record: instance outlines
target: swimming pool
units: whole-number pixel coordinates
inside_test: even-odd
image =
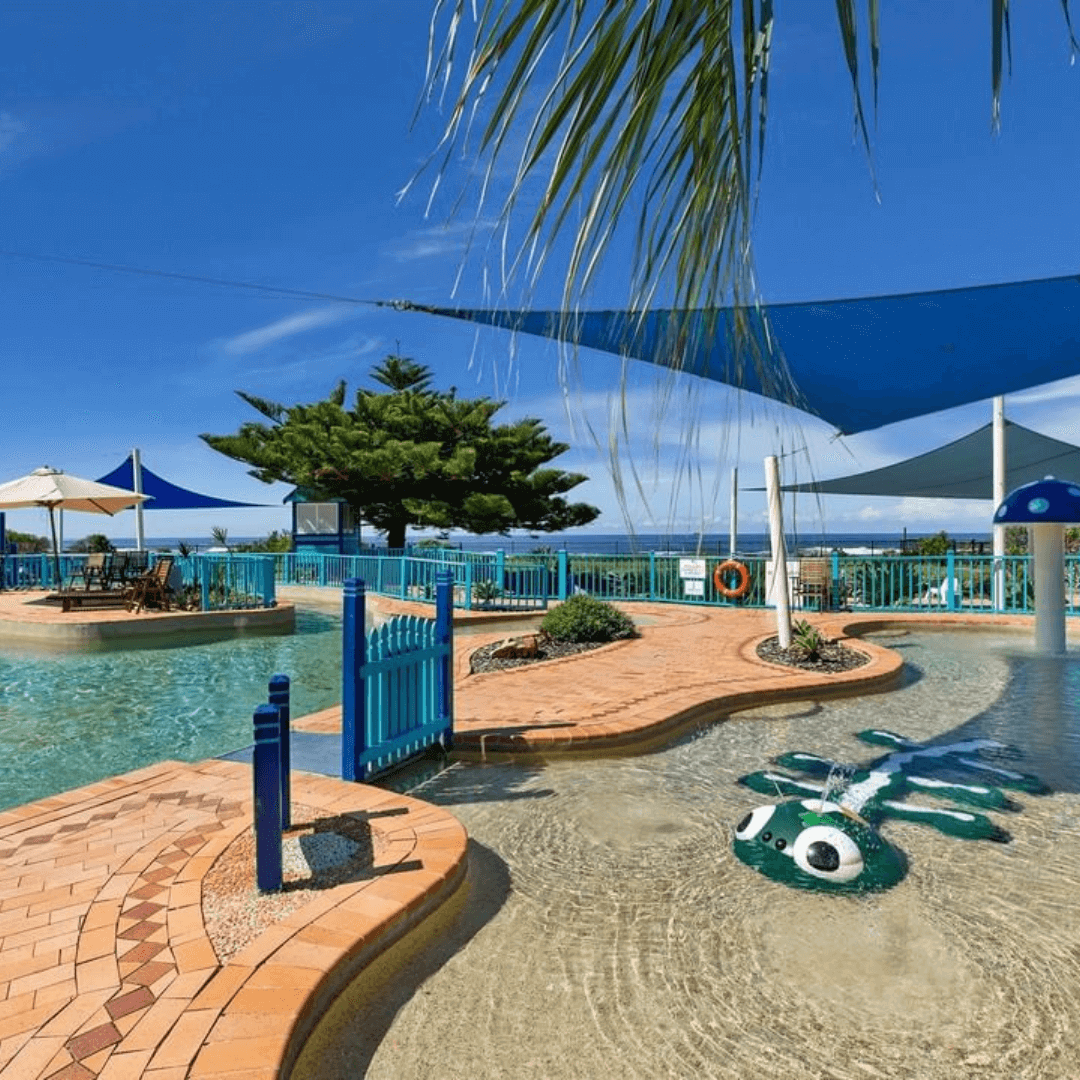
[[[735,715],[655,752],[633,757],[552,760],[545,765],[457,764],[415,792],[459,816],[472,837],[469,901],[422,948],[405,943],[348,990],[310,1040],[293,1076],[326,1079],[363,1075],[372,1080],[507,1078],[808,1080],[1080,1077],[1080,655],[1035,659],[1018,636],[921,631],[877,640],[899,650],[908,665],[900,688],[872,696],[768,706]],[[903,821],[882,830],[910,856],[909,877],[887,893],[839,897],[788,888],[745,868],[730,851],[731,829],[748,809],[766,800],[734,782],[781,752],[803,749],[849,761],[865,761],[874,754],[852,734],[873,725],[918,738],[989,736],[1020,747],[1019,769],[1039,775],[1056,789],[1048,796],[1017,795],[1020,812],[994,815],[1014,836],[1010,845],[955,839]]]
[[[22,645],[0,646],[0,810],[166,759],[199,760],[250,744],[254,708],[265,701],[269,676],[280,671],[290,676],[294,717],[336,704],[341,698],[341,618],[328,612],[297,609],[295,634],[184,640],[154,647],[64,650]]]

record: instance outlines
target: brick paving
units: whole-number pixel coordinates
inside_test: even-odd
[[[262,933],[222,965],[203,925],[202,881],[217,857],[251,824],[251,773],[243,764],[216,760],[194,764],[166,762],[0,813],[0,1076],[7,1080],[245,1078],[285,1076],[305,1037],[336,994],[374,956],[452,895],[465,874],[467,837],[448,813],[406,796],[300,772],[293,776],[293,800],[327,815],[360,814],[381,837],[380,854],[372,872],[325,890]],[[770,612],[638,604],[626,606],[641,623],[641,637],[563,660],[475,676],[468,674],[468,653],[513,631],[472,627],[455,640],[456,747],[478,751],[541,752],[599,747],[667,737],[673,730],[761,702],[887,687],[901,669],[899,656],[870,642],[849,642],[871,656],[867,666],[826,677],[764,663],[754,654],[758,641],[774,632]],[[829,636],[846,638],[866,629],[924,624],[1031,628],[1030,617],[846,615],[813,618]],[[296,727],[328,732],[340,728],[340,708],[297,720]],[[64,620],[113,614],[72,612]]]

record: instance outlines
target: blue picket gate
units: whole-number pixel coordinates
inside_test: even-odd
[[[354,577],[344,581],[342,751],[342,778],[362,782],[437,743],[449,749],[453,720],[452,639],[452,575],[448,569],[438,573],[436,585],[436,619],[400,615],[367,633],[365,629],[365,582]]]

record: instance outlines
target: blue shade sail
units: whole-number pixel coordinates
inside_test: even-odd
[[[833,425],[843,434],[852,434],[1080,374],[1080,275],[1059,278],[931,292],[822,302],[765,305],[772,351],[765,366],[776,372],[764,381],[749,356],[735,356],[730,346],[733,309],[721,308],[690,312],[654,310],[641,315],[628,311],[567,312],[446,308],[399,302],[391,305],[401,310],[416,310],[555,339],[664,366],[744,389],[792,405]],[[765,341],[760,318],[753,308],[742,310],[755,339]]]
[[[223,499],[191,491],[169,482],[141,465],[142,492],[149,497],[143,504],[143,510],[165,510],[254,507],[265,505]],[[133,458],[129,455],[123,463],[104,477],[99,478],[99,482],[110,484],[130,490],[134,490]]]

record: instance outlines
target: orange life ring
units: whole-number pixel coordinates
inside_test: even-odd
[[[714,570],[713,581],[717,592],[724,597],[730,599],[740,598],[748,592],[751,584],[750,574],[748,569],[744,564],[732,559],[718,563]],[[739,576],[739,583],[733,588],[728,586],[725,580],[725,574],[735,571]]]

